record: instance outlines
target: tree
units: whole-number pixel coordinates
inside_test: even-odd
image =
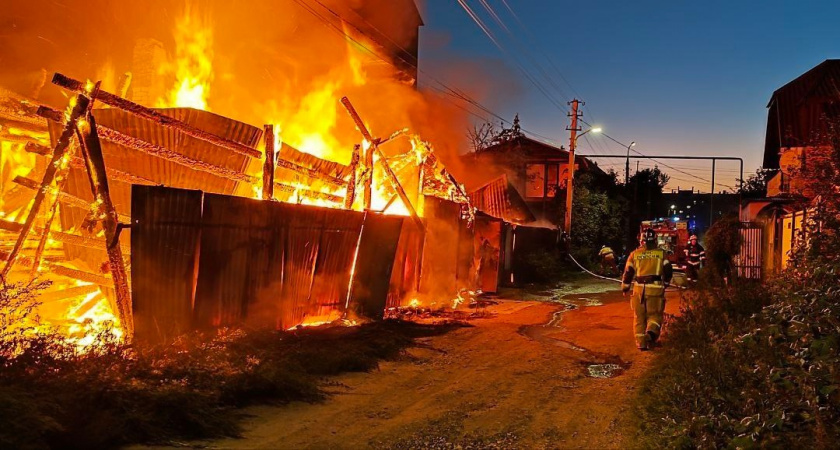
[[[623,196],[628,199],[628,207],[625,213],[628,221],[625,237],[625,242],[628,248],[635,248],[638,242],[639,227],[642,221],[653,219],[656,211],[662,211],[663,190],[670,177],[658,168],[658,167],[644,169],[635,173],[624,186]]]
[[[745,199],[759,198],[763,198],[767,196],[767,182],[777,172],[774,170],[759,168],[745,180],[743,185],[738,189],[738,193]]]
[[[496,139],[498,132],[493,124],[489,122],[474,126],[467,130],[467,134],[471,148],[474,153],[478,153],[493,145]]]
[[[511,128],[506,128],[502,122],[499,130],[493,124],[488,122],[471,128],[467,130],[467,135],[473,152],[478,153],[492,146],[507,142],[524,136],[520,126],[520,120],[517,113],[515,117]]]

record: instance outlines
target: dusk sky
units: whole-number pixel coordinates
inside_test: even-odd
[[[606,134],[624,143],[637,142],[635,149],[647,155],[666,154],[738,156],[745,158],[745,174],[753,173],[761,164],[767,115],[766,105],[773,91],[826,59],[840,57],[840,1],[721,1],[685,2],[616,0],[588,2],[553,0],[506,0],[527,28],[526,33],[501,0],[486,1],[520,43],[495,22],[479,0],[466,1],[480,17],[510,55],[518,55],[520,63],[564,108],[573,95],[586,102],[584,120],[603,127]],[[421,68],[456,88],[469,89],[468,84],[442,69],[451,61],[478,61],[487,68],[511,95],[487,93],[478,101],[508,120],[519,112],[523,128],[568,146],[567,116],[521,74],[513,58],[501,52],[455,0],[427,0],[423,12],[425,23],[421,39]],[[672,178],[669,187],[709,189],[710,162],[664,161],[669,165],[695,176],[662,167]],[[604,137],[591,134],[577,143],[583,153],[624,154],[627,150]],[[736,186],[738,163],[718,164],[717,180],[724,185]],[[624,160],[600,160],[599,164],[623,172]],[[537,59],[561,92],[542,76],[532,61]],[[519,89],[510,90],[509,79],[515,79]],[[550,57],[568,84],[545,58]],[[521,44],[529,48],[527,54],[519,49]],[[420,75],[421,86],[429,82]]]

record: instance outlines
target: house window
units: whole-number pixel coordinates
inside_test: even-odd
[[[545,164],[526,164],[526,182],[525,195],[529,198],[543,198],[545,194],[545,186],[546,182],[545,171]]]
[[[551,198],[555,197],[559,189],[559,165],[555,164],[548,164],[547,167],[547,191],[546,196]]]

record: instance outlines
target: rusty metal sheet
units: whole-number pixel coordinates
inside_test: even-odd
[[[510,222],[521,224],[528,223],[536,221],[535,216],[512,184],[508,181],[507,176],[503,174],[483,186],[476,189],[468,194],[473,205],[479,210],[490,215],[504,220]]]
[[[171,338],[192,328],[192,310],[198,258],[202,196],[201,191],[194,191],[135,185],[132,191],[133,205],[131,244],[132,294],[136,338],[143,340],[156,341]]]
[[[198,280],[195,299],[195,322],[200,327],[217,327],[241,323],[247,315],[248,305],[256,300],[251,274],[262,270],[260,259],[252,260],[271,240],[266,230],[270,221],[268,203],[252,199],[209,194],[205,194],[201,224],[201,239]]]
[[[484,292],[497,292],[498,288],[502,258],[502,221],[488,216],[477,215],[474,228],[474,271],[477,287]]]
[[[351,302],[356,312],[365,317],[376,319],[381,319],[386,307],[398,245],[400,241],[404,221],[403,217],[369,213],[366,217],[360,240],[351,298]]]
[[[410,301],[409,296],[419,290],[420,272],[422,261],[422,253],[425,236],[423,231],[416,226],[413,221],[403,220],[399,240],[395,254],[390,278],[386,309],[399,307],[405,302]]]

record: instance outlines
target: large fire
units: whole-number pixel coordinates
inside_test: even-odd
[[[156,107],[189,107],[204,110],[208,110],[207,100],[210,92],[210,86],[214,78],[213,65],[213,31],[208,19],[192,9],[188,6],[185,14],[177,20],[174,34],[176,49],[175,60],[167,66],[161,68],[162,76],[168,72],[174,72],[176,80],[173,88],[165,97],[158,100]]]
[[[423,214],[423,195],[432,195],[463,203],[469,202],[461,186],[450,177],[428,142],[402,128],[414,125],[407,111],[424,103],[422,95],[393,68],[386,70],[370,49],[377,46],[343,23],[344,32],[355,36],[337,51],[335,46],[324,47],[336,52],[311,64],[322,69],[310,71],[305,64],[278,73],[264,68],[271,76],[263,98],[235,103],[239,87],[231,88],[230,55],[224,69],[219,68],[213,18],[195,8],[188,8],[174,21],[174,51],[158,68],[158,76],[174,80],[165,91],[151,98],[153,108],[189,107],[208,111],[208,105],[223,105],[223,113],[236,118],[240,113],[250,120],[274,125],[275,160],[286,147],[350,169],[356,185],[315,180],[279,167],[275,174],[274,198],[280,201],[361,211],[367,209],[397,215]],[[42,325],[33,329],[58,329],[83,347],[93,343],[95,333],[108,332],[120,338],[127,334],[120,325],[111,287],[113,282],[106,264],[101,267],[88,267],[84,262],[62,258],[65,243],[83,240],[102,242],[105,236],[99,227],[93,234],[80,229],[62,230],[61,220],[51,218],[62,213],[51,206],[58,201],[64,174],[49,189],[50,197],[14,271],[6,282],[27,281],[34,272],[52,282],[38,311]],[[22,177],[39,180],[45,167],[26,142],[50,148],[50,138],[45,132],[0,128],[0,216],[6,221],[0,246],[7,254],[34,193],[15,182]],[[374,141],[363,138],[338,101],[344,94],[362,101],[372,123],[364,122]],[[256,182],[240,184],[239,194],[261,198],[262,161],[253,159],[244,172]],[[334,322],[342,317],[333,314],[305,319],[304,325]],[[306,43],[300,40],[266,44],[281,49]],[[99,71],[114,79],[114,65],[109,59]],[[75,154],[62,159],[60,172],[80,156],[77,148]],[[356,145],[359,166],[350,166]],[[125,86],[114,86],[122,96]],[[216,84],[228,83],[227,92]],[[322,32],[308,31],[313,37]],[[130,76],[119,83],[131,82]],[[100,203],[90,208],[98,211]]]

